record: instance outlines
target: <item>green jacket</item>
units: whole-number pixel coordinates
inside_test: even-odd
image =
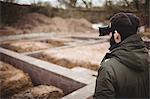
[[[129,37],[123,41],[114,49],[109,53],[107,53],[102,62],[101,65],[100,69],[99,69],[95,88],[94,99],[102,99],[125,98],[123,99],[132,98],[148,98],[150,93],[149,92],[150,87],[149,84],[150,83],[149,80],[150,62],[150,58],[148,52],[148,51],[145,46],[143,41],[142,40],[139,35],[136,34]]]

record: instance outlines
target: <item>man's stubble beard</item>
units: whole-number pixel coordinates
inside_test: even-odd
[[[110,46],[109,50],[111,51],[112,50],[118,46],[118,42],[117,44],[114,39],[114,34],[112,34],[112,36],[109,41],[110,45]]]

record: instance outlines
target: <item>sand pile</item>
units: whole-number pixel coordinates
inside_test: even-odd
[[[72,68],[78,66],[86,68],[93,70],[98,70],[100,62],[104,56],[107,51],[108,51],[109,43],[101,43],[103,44],[98,44],[85,46],[81,46],[72,48],[62,49],[52,50],[48,50],[42,53],[40,57],[39,58],[55,64],[57,64],[68,68]]]
[[[30,13],[25,15],[17,21],[13,26],[19,31],[23,33],[34,32],[72,32],[70,33],[78,32],[91,33],[96,31],[92,29],[92,24],[85,19],[76,19],[70,18],[66,19],[58,17],[56,17],[50,18],[44,15],[37,13]]]
[[[10,65],[0,61],[0,79],[1,83],[0,88],[1,97],[4,98],[8,98],[14,94],[18,93],[19,92],[27,89],[31,87],[32,87],[32,83],[30,77],[29,78],[28,74],[25,73],[18,69],[17,69]]]
[[[17,27],[21,29],[31,29],[39,25],[46,24],[50,24],[51,21],[52,20],[44,15],[37,13],[30,13],[28,14],[27,14],[21,17],[14,25],[14,27]]]
[[[71,18],[66,20],[68,23],[68,27],[70,30],[68,31],[73,32],[84,32],[82,33],[87,32],[92,32],[95,30],[92,31],[92,24],[85,19],[83,18],[77,20],[77,19],[76,19]]]
[[[64,96],[63,90],[60,89],[53,86],[44,85],[40,85],[35,87],[33,87],[31,80],[27,73],[25,73],[22,71],[13,67],[13,66],[6,63],[0,61],[0,92],[0,98],[18,99],[48,99],[53,98],[58,99],[63,96]]]

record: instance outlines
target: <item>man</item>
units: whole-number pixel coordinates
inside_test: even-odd
[[[96,83],[95,91],[94,95],[94,99],[110,99],[117,98],[122,99],[122,98],[126,99],[131,98],[139,99],[144,98],[149,98],[149,76],[150,58],[148,52],[148,51],[145,46],[144,43],[138,34],[137,33],[139,25],[140,27],[140,22],[138,17],[130,13],[118,13],[113,16],[110,20],[111,25],[109,26],[111,39],[110,37],[110,49],[109,47],[110,52],[106,54],[103,60],[102,60],[100,69],[99,69],[97,78]]]

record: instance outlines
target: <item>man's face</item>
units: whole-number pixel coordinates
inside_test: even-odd
[[[110,32],[109,35],[109,40],[110,46],[113,46],[115,43],[114,37],[114,33]],[[109,27],[111,27],[111,22],[109,22]]]
[[[112,33],[111,31],[109,35],[110,39],[109,41],[110,43],[110,50],[111,50],[117,47],[118,45],[121,41],[121,37],[120,32],[119,34],[116,30]]]
[[[114,39],[114,33],[113,35],[111,31],[109,35],[109,40],[110,46],[112,46],[116,44],[116,43]]]

